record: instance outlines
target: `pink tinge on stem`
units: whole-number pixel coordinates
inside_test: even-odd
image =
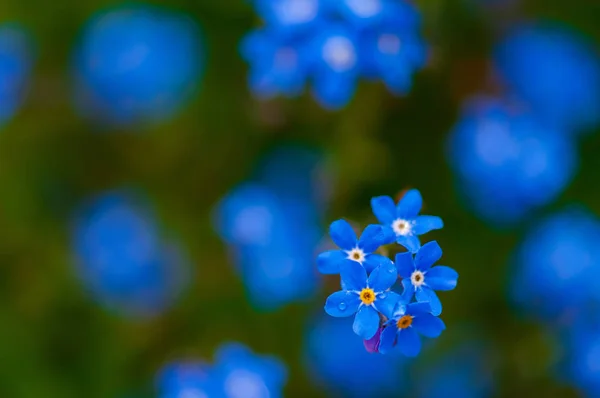
[[[377,353],[379,348],[380,340],[381,333],[383,329],[380,327],[372,338],[368,340],[364,340],[363,343],[366,350],[370,353]]]

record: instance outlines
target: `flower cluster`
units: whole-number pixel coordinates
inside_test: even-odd
[[[426,49],[419,35],[420,17],[411,4],[403,0],[252,0],[257,11],[266,24],[263,28],[253,31],[243,40],[241,48],[242,55],[250,65],[249,86],[257,97],[267,98],[282,94],[291,97],[301,94],[307,81],[311,80],[315,97],[324,107],[332,109],[343,107],[352,97],[359,76],[382,80],[391,92],[397,95],[406,93],[410,88],[412,74],[424,65],[426,58]]]
[[[443,221],[437,216],[419,215],[422,205],[422,198],[418,190],[412,188],[396,203],[389,197],[374,197],[371,202],[373,212],[381,224],[368,226],[358,239],[349,223],[343,220],[334,221],[330,227],[330,236],[340,249],[321,253],[316,260],[320,272],[327,274],[340,274],[342,290],[334,293],[327,298],[324,310],[333,317],[345,317],[354,316],[353,331],[365,340],[366,350],[387,353],[396,347],[406,356],[415,356],[420,352],[421,344],[419,334],[428,337],[438,337],[445,328],[443,321],[437,317],[442,313],[442,305],[435,291],[453,290],[457,283],[458,274],[451,268],[434,264],[443,256],[438,242],[432,241],[421,246],[418,236],[443,227]],[[382,246],[395,242],[408,250],[395,255],[395,261],[375,252]],[[400,278],[403,289],[400,293],[391,290]]]

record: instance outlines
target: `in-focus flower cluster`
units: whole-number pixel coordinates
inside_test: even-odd
[[[217,351],[215,357],[215,363],[212,365],[202,362],[191,361],[175,362],[164,367],[158,375],[157,380],[157,385],[160,398],[179,398],[183,397],[203,398],[282,397],[282,391],[287,379],[287,369],[276,357],[257,355],[245,346],[238,343],[229,343],[221,346]]]
[[[335,109],[343,107],[352,98],[358,78],[381,79],[392,93],[398,95],[405,94],[410,88],[413,73],[424,65],[426,58],[426,49],[419,34],[420,18],[417,12],[409,2],[402,0],[252,0],[257,11],[265,23],[263,27],[252,32],[243,40],[241,50],[243,56],[250,65],[249,85],[255,95],[264,98],[282,95],[293,97],[302,93],[307,82],[311,82],[314,97],[326,108]]]
[[[442,305],[435,291],[453,290],[457,283],[458,275],[452,268],[434,264],[442,257],[442,251],[437,242],[432,241],[421,246],[418,236],[443,227],[443,221],[437,216],[419,215],[422,205],[422,197],[418,190],[412,188],[396,204],[391,197],[374,197],[371,202],[373,212],[381,224],[367,226],[358,238],[349,223],[343,219],[333,222],[330,227],[330,236],[340,249],[321,253],[316,260],[320,272],[327,274],[341,274],[341,290],[328,296],[324,310],[333,317],[347,317],[354,316],[353,331],[364,340],[367,350],[386,354],[397,347],[405,356],[416,356],[421,350],[420,334],[427,337],[438,337],[445,328],[443,321],[437,317],[442,313]],[[395,242],[408,250],[397,254],[394,261],[376,252],[381,246]],[[402,292],[398,293],[392,289],[401,278]]]

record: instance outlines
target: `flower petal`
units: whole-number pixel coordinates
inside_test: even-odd
[[[394,325],[390,325],[385,328],[381,334],[380,342],[379,347],[379,352],[383,354],[389,353],[394,347],[394,343],[395,343],[398,330]]]
[[[381,336],[382,328],[378,328],[378,330],[374,336],[370,339],[362,341],[365,347],[365,349],[370,353],[374,353],[378,352]]]
[[[336,245],[345,250],[351,250],[356,246],[357,240],[355,232],[347,221],[341,219],[333,222],[330,226],[329,232],[332,239]]]
[[[401,301],[402,297],[398,294],[394,292],[386,292],[381,294],[376,298],[375,305],[376,309],[383,315],[389,319],[392,318],[396,305]]]
[[[431,307],[429,303],[430,302],[416,302],[408,305],[406,311],[407,314],[415,316],[419,316],[432,313],[431,312]]]
[[[343,291],[339,291],[330,295],[326,300],[325,309],[326,313],[334,317],[347,317],[353,315],[358,309],[361,302],[360,297],[356,293]]]
[[[419,250],[421,246],[419,238],[415,235],[409,235],[405,236],[399,235],[400,236],[396,236],[396,242],[404,247],[408,250],[413,253],[417,253]]]
[[[371,306],[363,305],[359,310],[355,318],[353,325],[353,329],[355,333],[364,339],[369,339],[373,337],[376,333],[379,327],[379,323],[380,319],[378,314],[376,310]]]
[[[416,189],[411,189],[401,198],[397,206],[397,217],[405,219],[413,219],[417,216],[421,209],[422,205],[422,198],[420,192]]]
[[[368,286],[376,292],[380,292],[384,291],[388,289],[397,281],[398,277],[397,270],[394,264],[391,260],[387,259],[387,262],[383,262],[381,265],[374,269],[369,277],[368,282]]]
[[[360,291],[367,286],[367,275],[366,271],[364,267],[358,263],[354,261],[349,261],[341,264],[340,271],[341,281],[343,289],[347,290],[356,291]]]
[[[384,244],[389,243],[390,237],[385,231],[383,227],[379,225],[372,224],[367,226],[363,232],[358,242],[358,246],[366,253],[372,253]]]
[[[442,249],[436,241],[431,241],[424,244],[421,248],[417,253],[415,257],[415,264],[416,268],[422,271],[426,271],[437,261],[441,258],[442,254]]]
[[[348,257],[347,253],[341,250],[331,250],[319,254],[317,258],[317,268],[320,273],[325,274],[340,274],[340,265],[346,261],[350,261],[346,258]]]
[[[363,263],[363,265],[368,273],[370,274],[373,270],[382,264],[384,264],[391,261],[389,258],[378,254],[373,253],[366,256],[365,260]]]
[[[373,197],[371,200],[371,207],[374,214],[379,221],[383,224],[391,224],[396,218],[396,205],[394,201],[391,197],[387,196],[380,196],[378,197]]]
[[[417,301],[423,303],[428,302],[431,307],[431,313],[436,316],[440,315],[442,312],[442,305],[437,295],[432,289],[427,286],[423,286],[416,290],[416,297]]]
[[[412,274],[415,270],[413,255],[411,252],[404,252],[396,254],[395,259],[395,264],[399,275],[403,278],[410,278]]]
[[[407,278],[402,280],[403,291],[401,295],[402,301],[405,305],[406,304],[410,303],[415,293],[415,288],[410,279]]]
[[[439,318],[431,314],[426,314],[414,317],[412,325],[419,333],[427,337],[434,338],[438,337],[445,329],[445,325],[443,321]]]
[[[428,286],[434,290],[445,291],[451,290],[455,288],[457,284],[458,274],[455,270],[449,267],[445,266],[436,266],[427,271],[425,278],[425,282]]]
[[[418,216],[414,222],[413,229],[412,229],[416,235],[421,235],[426,233],[432,230],[439,229],[443,228],[443,220],[439,217],[435,216],[421,215],[423,216]]]
[[[414,357],[418,355],[421,349],[421,342],[420,338],[413,327],[410,327],[405,329],[401,329],[398,335],[397,344],[401,352],[406,356],[410,357]]]

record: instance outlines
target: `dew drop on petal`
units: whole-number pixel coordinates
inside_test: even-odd
[[[338,305],[338,307],[340,311],[344,311],[347,307],[346,303],[342,302]]]
[[[385,299],[386,298],[386,294],[384,293],[383,293],[379,295],[380,300],[381,299]]]

